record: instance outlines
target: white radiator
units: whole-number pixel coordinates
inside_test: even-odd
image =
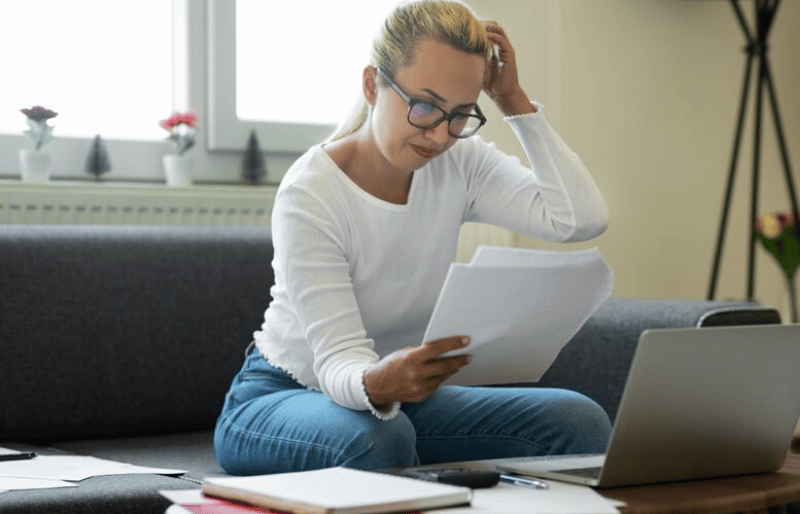
[[[186,188],[171,188],[163,186],[140,186],[35,184],[0,184],[0,224],[73,224],[238,226],[269,225],[275,194],[275,187],[219,186],[197,186]]]
[[[125,225],[268,226],[277,187],[264,186],[195,186],[187,188],[172,188],[160,185],[145,185],[139,186],[100,184],[96,185],[44,184],[25,184],[17,182],[0,183],[0,224],[90,224]],[[461,229],[458,250],[458,262],[468,262],[479,245],[513,246],[514,236],[512,232],[485,224],[467,223]]]

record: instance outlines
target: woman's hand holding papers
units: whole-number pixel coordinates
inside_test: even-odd
[[[454,336],[430,342],[419,347],[407,347],[392,353],[383,358],[364,374],[364,385],[371,402],[377,407],[393,402],[419,402],[424,400],[434,392],[441,383],[468,364],[470,359],[468,355],[440,358],[446,352],[466,347],[469,343],[469,338],[464,336]]]

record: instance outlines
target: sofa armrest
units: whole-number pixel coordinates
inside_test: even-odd
[[[564,348],[550,368],[536,385],[540,387],[556,387],[570,389],[583,393],[596,401],[606,410],[613,421],[622,395],[635,350],[641,333],[646,329],[700,327],[735,325],[774,324],[781,322],[780,314],[773,308],[746,302],[726,302],[691,300],[667,300],[620,298],[611,298],[601,305],[589,320]]]

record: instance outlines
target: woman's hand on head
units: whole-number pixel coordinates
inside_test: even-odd
[[[364,374],[364,385],[371,402],[377,407],[393,402],[419,402],[428,398],[447,379],[469,362],[469,355],[463,355],[448,357],[440,357],[443,353],[453,350],[463,348],[468,344],[468,338],[459,335],[430,342],[419,347],[407,347],[387,355]]]
[[[489,67],[489,72],[484,90],[495,102],[503,113],[508,116],[536,112],[528,97],[520,85],[519,80],[515,51],[504,29],[496,21],[483,21],[489,39],[495,48]]]

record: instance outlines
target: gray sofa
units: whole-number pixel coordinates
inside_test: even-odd
[[[222,473],[212,449],[212,430],[225,393],[270,299],[272,245],[268,228],[240,228],[65,226],[17,226],[0,227],[0,446],[36,450],[44,454],[82,454],[148,466],[184,469],[187,473],[176,478],[158,475],[110,476],[86,479],[77,488],[0,492],[0,513],[163,513],[170,503],[158,494],[158,490],[196,488],[203,477]],[[538,385],[572,388],[593,397],[614,417],[639,334],[646,328],[768,323],[781,322],[775,309],[744,303],[613,298],[605,303],[573,339]]]

